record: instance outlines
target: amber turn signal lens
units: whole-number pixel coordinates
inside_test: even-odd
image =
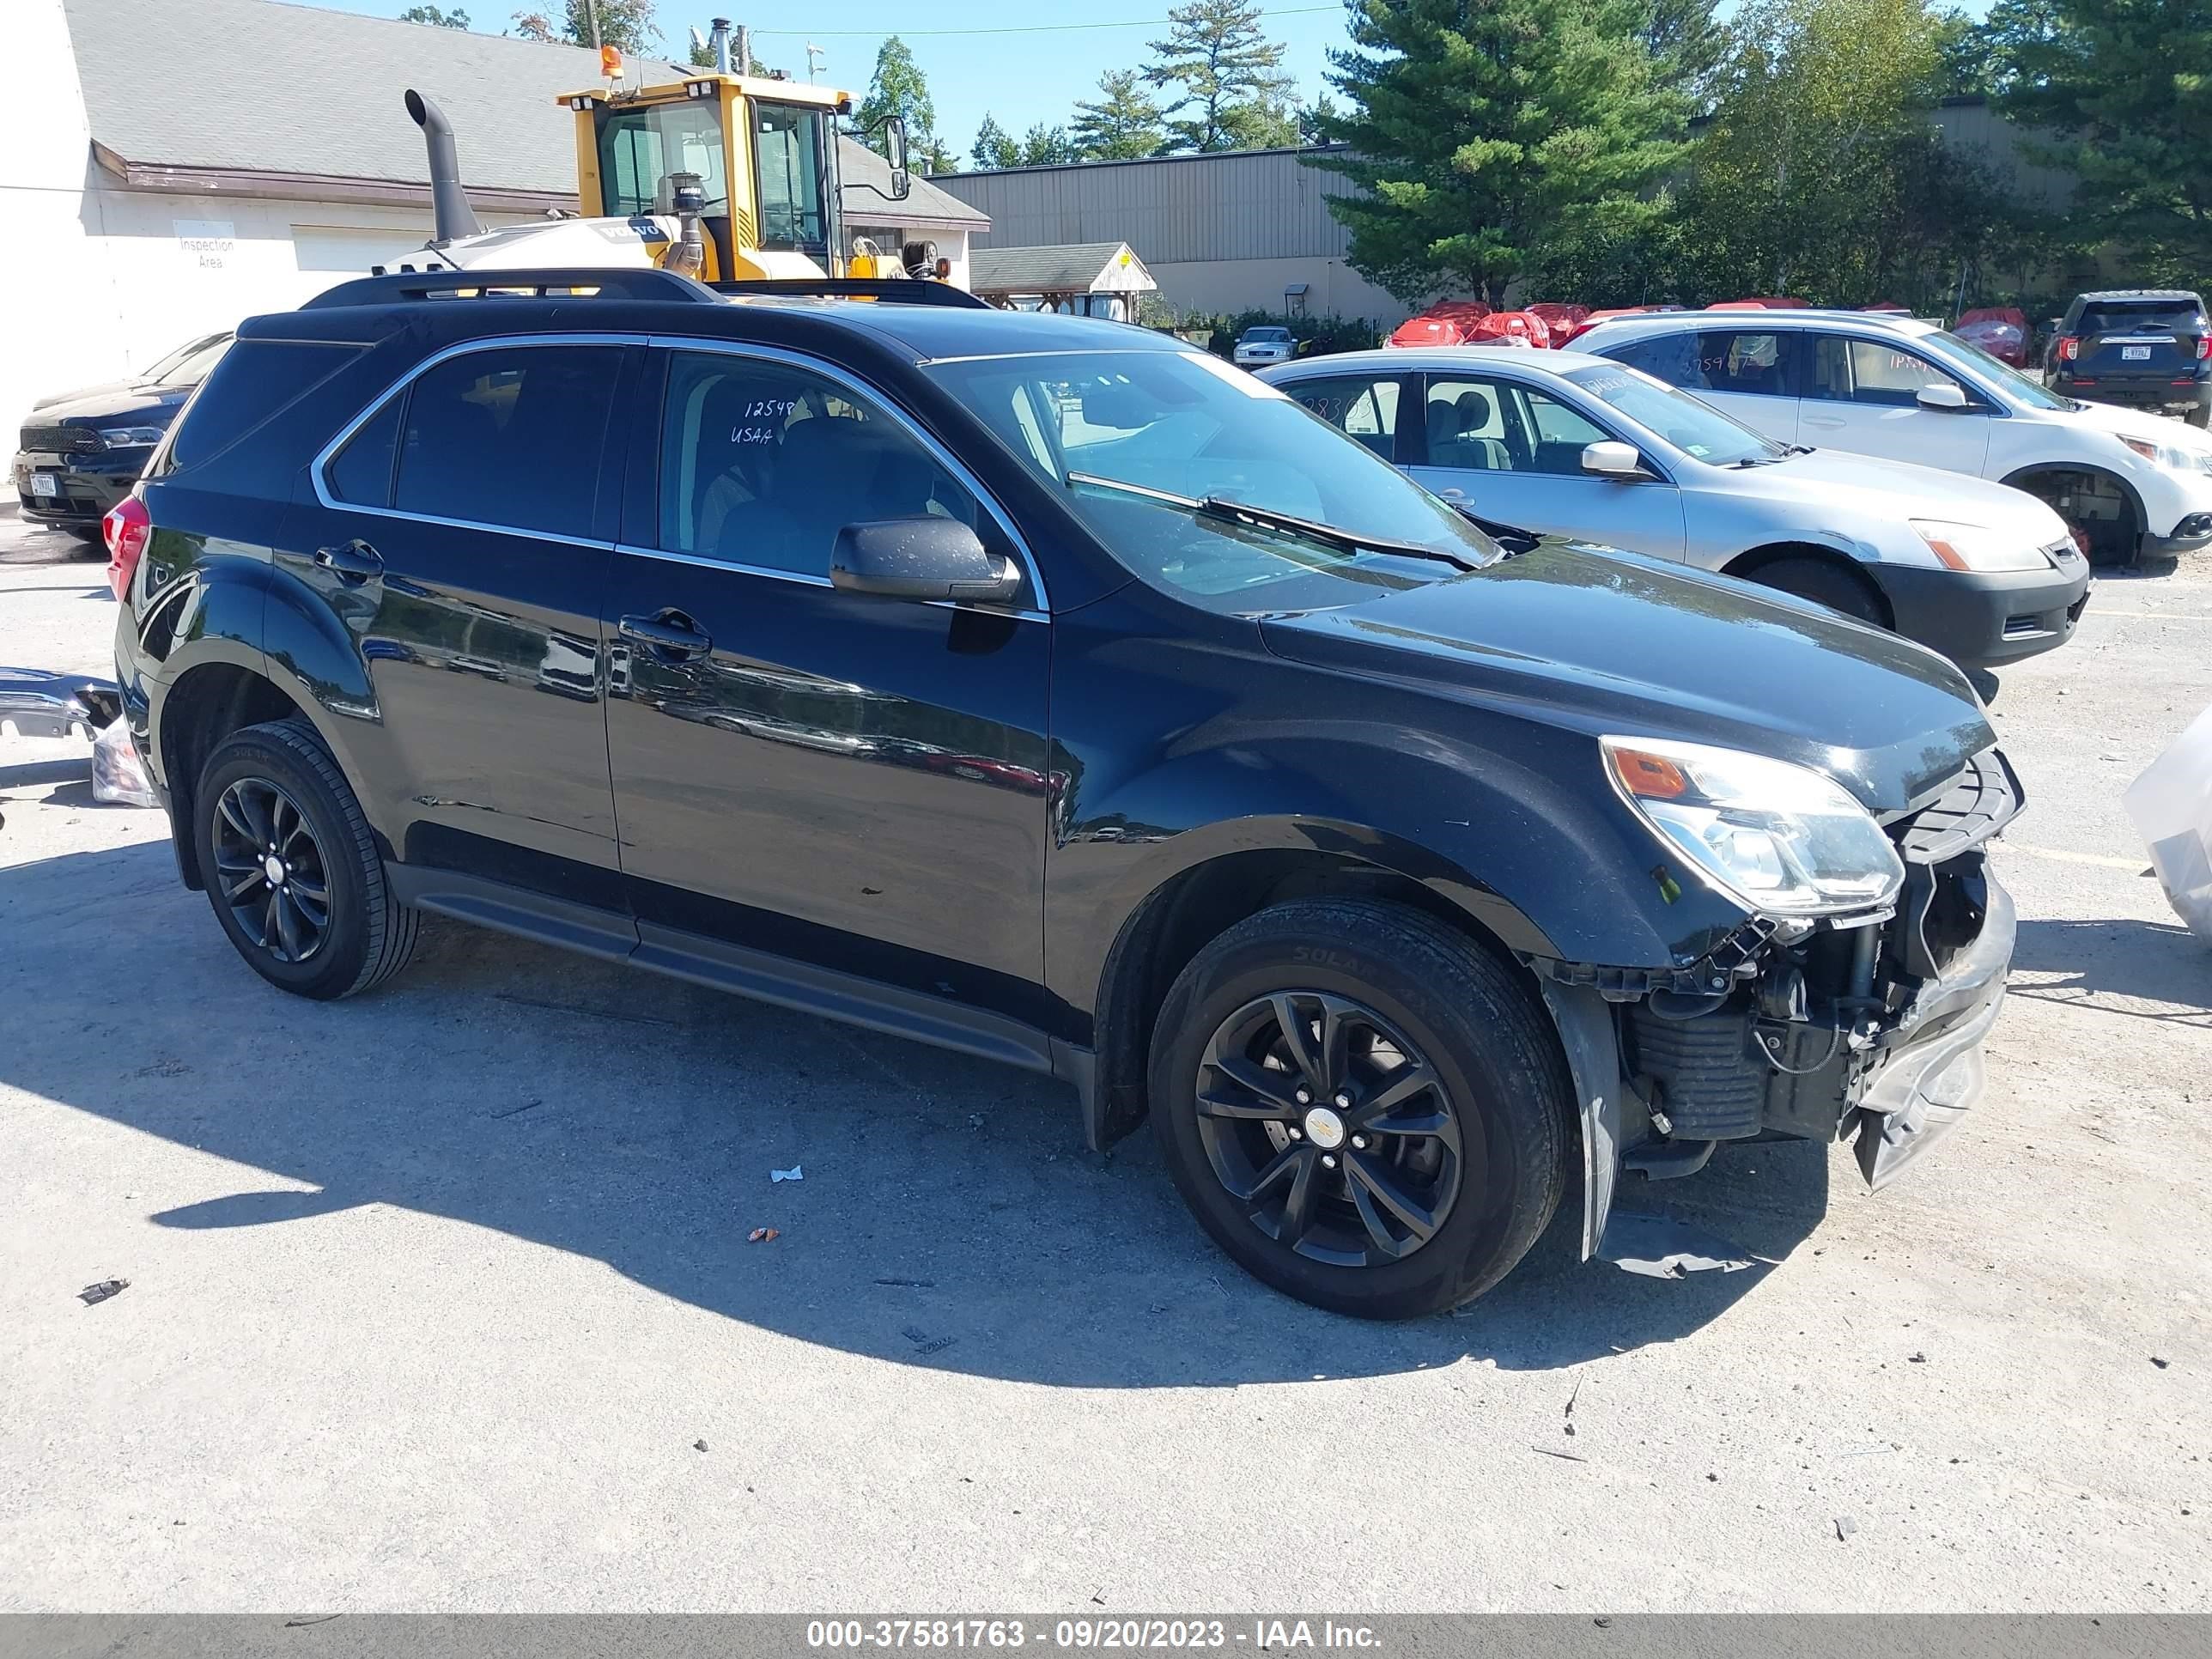
[[[1644,751],[1625,748],[1613,750],[1613,760],[1624,786],[1632,794],[1644,798],[1673,799],[1687,793],[1690,786],[1677,765],[1667,758]]]

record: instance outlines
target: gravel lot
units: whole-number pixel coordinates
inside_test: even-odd
[[[1997,857],[2023,922],[1985,1103],[1939,1152],[1875,1199],[1844,1149],[1741,1146],[1659,1197],[1773,1264],[1673,1284],[1555,1262],[1527,1266],[1468,1316],[1382,1328],[1330,1317],[1265,1292],[1213,1252],[1177,1203],[1145,1136],[1103,1161],[1082,1152],[1072,1096],[1025,1076],[444,923],[389,990],[331,1007],[283,998],[239,963],[198,896],[178,884],[159,814],[94,805],[83,745],[0,741],[0,1608],[68,1610],[823,1610],[2212,1609],[2212,955],[2172,919],[2118,806],[2119,790],[2212,696],[2212,562],[2100,582],[2075,642],[2005,677],[1997,720],[2033,802]],[[100,571],[63,538],[0,516],[0,663],[106,672],[113,613]],[[130,1289],[90,1308],[75,1292],[118,1276]]]

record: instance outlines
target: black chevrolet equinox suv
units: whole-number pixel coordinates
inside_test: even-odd
[[[2021,797],[1971,688],[1936,654],[1776,593],[1643,559],[1547,544],[1515,554],[1273,388],[1167,336],[1085,319],[853,297],[721,295],[668,272],[574,271],[353,282],[293,313],[254,318],[186,411],[116,526],[118,670],[131,730],[167,801],[179,867],[251,967],[281,989],[325,1000],[368,989],[403,966],[431,911],[1024,1067],[1072,1085],[1094,1148],[1150,1120],[1173,1181],[1219,1247],[1268,1284],[1331,1310],[1401,1317],[1456,1305],[1499,1280],[1567,1202],[1585,1255],[1601,1254],[1617,1184],[1692,1173],[1728,1139],[1848,1137],[1875,1185],[1973,1103],[2014,939],[2014,912],[1984,853]]]

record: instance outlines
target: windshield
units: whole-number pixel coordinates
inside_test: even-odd
[[[1291,337],[1287,328],[1273,327],[1255,327],[1248,330],[1245,336],[1246,341],[1259,343],[1286,343]]]
[[[2044,386],[1966,339],[1947,331],[1933,331],[1915,339],[1914,343],[1939,357],[1949,356],[1953,361],[1974,370],[2021,403],[2030,407],[2049,410],[2069,410],[2074,404],[2047,391]]]
[[[197,337],[159,360],[143,373],[139,379],[157,383],[186,360],[216,342],[225,339],[227,336],[215,335]]]
[[[1632,368],[1610,365],[1572,370],[1566,377],[1574,384],[1690,456],[1711,465],[1725,466],[1778,458],[1788,453],[1785,447],[1756,433],[1694,397]]]
[[[1401,553],[1347,551],[1294,532],[1237,524],[1103,483],[1069,483],[1070,472],[1192,500],[1222,499],[1395,542],[1413,543],[1479,565],[1499,556],[1498,546],[1464,518],[1371,453],[1278,391],[1210,356],[1194,352],[1105,350],[939,362],[929,370],[1136,575],[1208,608],[1238,614],[1334,607],[1455,575],[1450,565]]]
[[[204,380],[232,343],[233,336],[221,335],[197,343],[182,354],[174,355],[150,372],[148,378],[155,384],[167,387],[196,386]]]
[[[659,185],[671,173],[690,172],[701,176],[707,216],[726,216],[729,213],[726,159],[721,132],[719,100],[687,100],[599,112],[599,163],[604,212],[609,216],[635,216],[660,211]]]
[[[757,102],[754,106],[754,143],[760,203],[759,246],[767,250],[825,252],[828,247],[823,181],[823,111],[811,108]]]

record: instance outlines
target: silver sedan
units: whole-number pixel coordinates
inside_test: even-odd
[[[1726,573],[1786,591],[1931,646],[1966,668],[1984,668],[2052,649],[2069,638],[2089,588],[2089,569],[2061,520],[2044,502],[2010,487],[1913,465],[1782,444],[1759,435],[1707,404],[1620,362],[1571,352],[1465,347],[1352,353],[1263,368],[1261,376],[1474,516],[1538,533],[1560,535]]]

